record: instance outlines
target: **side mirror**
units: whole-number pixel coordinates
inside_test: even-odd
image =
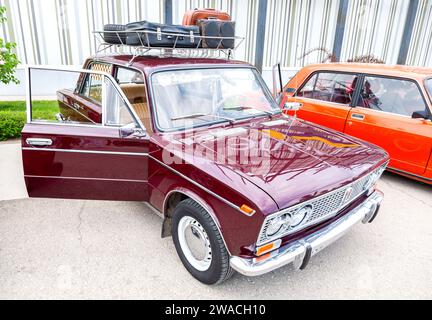
[[[297,111],[302,107],[302,103],[294,102],[286,102],[284,105],[283,110],[292,111]]]
[[[423,110],[424,111],[417,111],[413,112],[412,117],[414,119],[431,119],[431,117],[427,111]]]
[[[145,137],[146,135],[146,131],[140,128],[138,128],[134,125],[136,124],[129,124],[119,128],[119,134],[120,138],[125,138],[130,136],[141,137]]]

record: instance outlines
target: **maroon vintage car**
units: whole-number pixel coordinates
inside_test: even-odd
[[[341,236],[359,222],[373,222],[384,195],[376,188],[376,182],[387,165],[388,153],[373,145],[283,114],[256,69],[247,63],[222,59],[148,56],[109,55],[89,59],[82,70],[59,70],[41,67],[29,68],[28,121],[22,132],[22,146],[25,180],[30,197],[145,201],[163,217],[162,237],[172,236],[178,254],[183,264],[194,277],[207,284],[218,283],[228,278],[234,270],[249,276],[260,275],[290,263],[301,269],[305,268],[311,257]],[[40,82],[51,76],[56,77],[59,87],[52,95],[59,105],[57,121],[33,116],[37,98],[32,96]],[[61,88],[68,78],[73,85],[71,89]]]

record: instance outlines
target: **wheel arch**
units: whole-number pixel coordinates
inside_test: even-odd
[[[210,205],[201,197],[197,194],[191,190],[183,187],[178,187],[169,191],[166,195],[164,199],[162,208],[164,221],[163,222],[161,235],[163,238],[171,236],[171,221],[173,212],[176,205],[182,201],[189,198],[199,204],[211,217],[216,225],[221,236],[229,253],[229,250],[223,234],[221,230],[221,226],[219,221],[214,211]]]

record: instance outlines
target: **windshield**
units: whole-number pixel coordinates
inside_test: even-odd
[[[426,79],[425,86],[426,84],[426,89],[430,98],[431,102],[432,100],[432,79],[428,79],[427,81]]]
[[[152,83],[156,115],[156,120],[160,130],[170,130],[197,126],[226,121],[234,122],[241,119],[280,112],[280,110],[261,83],[256,70],[249,68],[214,68],[210,69],[179,70],[158,72],[152,76]]]

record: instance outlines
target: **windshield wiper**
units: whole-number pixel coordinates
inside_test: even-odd
[[[176,117],[171,118],[171,121],[181,120],[185,119],[189,119],[201,117],[210,116],[218,119],[222,119],[228,121],[232,124],[235,123],[236,120],[232,118],[216,115],[212,114],[196,113],[197,114],[192,114]]]
[[[274,115],[273,112],[265,110],[261,110],[253,107],[247,106],[236,106],[232,107],[224,107],[223,110],[226,111],[232,110],[236,111],[249,110],[254,110],[259,111],[265,113],[270,116],[272,116]]]

